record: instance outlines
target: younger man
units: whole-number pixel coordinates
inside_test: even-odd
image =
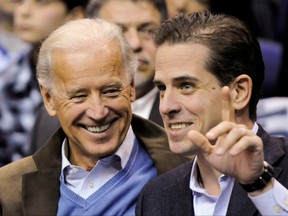
[[[273,138],[268,135],[261,126],[256,123],[256,106],[259,99],[259,91],[264,78],[264,67],[261,52],[257,40],[247,29],[244,24],[235,18],[223,15],[214,15],[208,12],[182,15],[163,23],[156,35],[156,42],[159,46],[156,55],[156,69],[154,82],[160,91],[160,110],[169,142],[170,148],[173,152],[187,156],[196,154],[196,159],[162,176],[148,184],[139,200],[137,210],[138,215],[265,215],[288,215],[288,191],[282,185],[288,188],[288,141],[283,138]]]

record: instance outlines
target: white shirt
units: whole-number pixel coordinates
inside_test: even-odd
[[[127,134],[123,142],[117,151],[112,155],[108,157],[102,159],[97,162],[93,169],[89,172],[81,167],[71,164],[66,157],[67,153],[67,140],[65,139],[62,145],[62,170],[60,180],[64,181],[67,187],[75,193],[85,199],[87,198],[96,191],[121,170],[125,167],[130,157],[131,152],[134,144],[135,136],[131,126],[130,127]]]

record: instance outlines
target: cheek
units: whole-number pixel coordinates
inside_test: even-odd
[[[130,97],[126,96],[124,96],[126,97],[120,100],[116,103],[115,104],[113,107],[114,110],[121,112],[129,112],[127,113],[131,112],[131,101]]]
[[[208,104],[207,105],[207,101],[204,100],[205,97],[203,95],[199,94],[194,94],[192,97],[188,98],[184,98],[182,99],[183,103],[188,110],[192,113],[199,114],[205,112],[205,110]]]
[[[59,119],[62,119],[68,122],[68,121],[72,121],[83,112],[84,108],[83,106],[75,104],[70,103],[72,102],[67,101],[63,100],[65,101],[58,101],[55,103],[55,107],[57,115]]]

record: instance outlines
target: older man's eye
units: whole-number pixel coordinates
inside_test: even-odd
[[[80,95],[75,95],[70,97],[70,100],[76,101],[77,102],[85,100],[86,96],[85,94],[78,94]]]
[[[121,91],[122,90],[117,88],[115,89],[108,89],[103,92],[104,95],[109,96],[115,96],[119,95],[119,94]]]

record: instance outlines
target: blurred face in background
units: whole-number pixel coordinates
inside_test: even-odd
[[[151,30],[156,28],[160,25],[161,21],[161,16],[159,11],[155,8],[153,4],[148,1],[144,1],[134,2],[130,0],[108,0],[102,7],[99,12],[99,17],[101,18],[117,24],[121,26],[127,39],[129,43],[132,47],[138,58],[138,67],[135,78],[136,94],[136,98],[140,98],[152,89],[154,88],[153,80],[155,71],[155,60],[156,47],[154,43],[153,39],[150,33]]]
[[[210,0],[166,0],[167,7],[168,11],[169,18],[171,18],[181,13],[186,14],[198,11],[203,11],[209,9],[208,6],[208,1]]]
[[[66,22],[69,16],[67,8],[64,2],[59,0],[20,0],[18,5],[16,8],[14,16],[15,20],[15,29],[21,39],[32,44],[36,44],[40,42],[44,39],[55,29]]]
[[[7,31],[12,32],[13,30],[13,14],[15,9],[18,4],[19,0],[0,0],[0,22],[1,28],[5,29]]]

